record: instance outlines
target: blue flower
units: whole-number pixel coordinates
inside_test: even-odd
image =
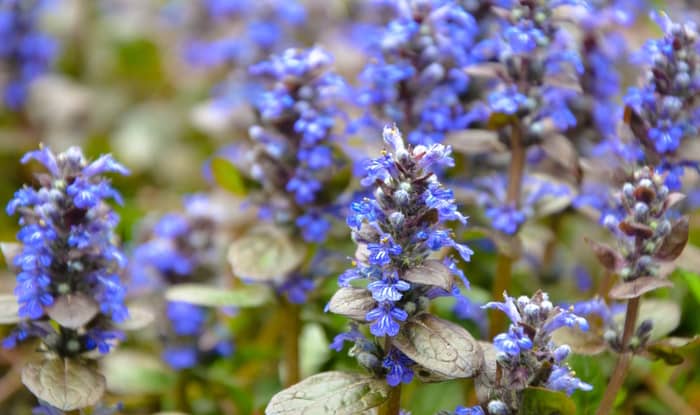
[[[371,292],[374,299],[380,302],[385,301],[397,302],[401,299],[403,295],[402,293],[410,289],[410,284],[396,277],[385,277],[384,279],[375,281],[368,284],[367,289]]]
[[[515,206],[511,204],[511,205],[494,206],[485,210],[485,216],[491,220],[491,226],[495,229],[509,235],[514,235],[518,231],[520,227],[526,220],[526,215],[521,211],[515,208]]]
[[[468,407],[462,407],[460,406],[455,409],[454,415],[486,415],[483,410],[482,407],[477,405],[478,406]]]
[[[207,317],[206,313],[206,309],[188,303],[176,301],[167,302],[166,315],[171,322],[173,328],[175,333],[182,336],[191,335],[198,335],[202,330]]]
[[[171,346],[164,349],[162,353],[162,358],[173,368],[177,370],[186,369],[195,366],[198,362],[198,351],[196,347],[188,345],[189,346]]]
[[[320,243],[325,241],[328,233],[331,227],[331,223],[328,219],[317,212],[309,212],[297,218],[295,222],[298,228],[302,229],[302,237],[308,242]]]
[[[411,383],[414,374],[411,366],[415,364],[413,361],[397,349],[392,349],[382,362],[382,366],[388,370],[386,377],[388,384],[393,387],[397,386],[402,383]]]
[[[400,326],[399,322],[403,322],[407,319],[408,315],[403,309],[393,306],[393,304],[389,302],[384,302],[379,304],[376,308],[368,312],[366,316],[367,321],[371,322],[370,331],[373,335],[378,337],[387,336],[395,336],[399,333]]]
[[[589,391],[593,389],[592,385],[588,384],[573,376],[573,372],[568,367],[564,366],[555,365],[547,381],[546,386],[550,389],[567,393],[567,395],[571,395],[576,390]]]
[[[504,89],[489,93],[488,100],[489,105],[493,111],[510,115],[515,114],[526,101],[527,97],[521,93],[513,86]]]
[[[381,267],[387,265],[391,262],[391,257],[400,255],[403,251],[402,247],[394,242],[390,235],[386,235],[377,243],[371,243],[366,246],[370,252],[369,259],[370,264],[376,265]]]
[[[523,351],[532,349],[533,345],[532,341],[524,332],[522,327],[518,326],[511,326],[508,332],[497,335],[493,340],[495,348],[499,351],[513,356],[517,356]]]
[[[117,275],[125,265],[125,258],[114,242],[114,229],[119,219],[104,201],[105,198],[118,198],[118,194],[101,174],[110,172],[124,174],[129,171],[106,154],[92,163],[86,161],[80,149],[74,147],[57,156],[46,146],[38,150],[29,152],[21,159],[24,164],[34,159],[44,165],[50,173],[49,180],[43,180],[39,191],[25,187],[17,192],[7,207],[8,214],[20,214],[20,230],[16,236],[23,244],[22,251],[11,260],[18,270],[15,292],[19,302],[19,315],[33,320],[43,318],[47,307],[51,306],[59,296],[79,293],[95,300],[107,321],[120,322],[129,317],[124,303],[125,291]],[[89,321],[86,327],[91,347],[106,353],[109,349],[109,341],[120,337],[119,331],[91,327]],[[71,341],[69,335],[63,341]]]

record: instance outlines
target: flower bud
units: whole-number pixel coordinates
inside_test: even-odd
[[[492,415],[508,415],[509,411],[507,406],[504,402],[496,400],[493,400],[488,403],[487,409],[489,414]]]

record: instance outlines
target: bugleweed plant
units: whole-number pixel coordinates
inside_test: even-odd
[[[6,267],[0,273],[0,415],[301,414],[454,415],[697,414],[700,385],[700,324],[695,317],[700,308],[700,189],[700,65],[699,10],[689,2],[620,0],[138,0],[0,0],[0,174],[0,193],[7,212],[0,219],[0,243]]]

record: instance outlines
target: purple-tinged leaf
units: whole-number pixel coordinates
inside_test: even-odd
[[[688,217],[682,217],[673,224],[670,232],[663,241],[654,256],[657,259],[664,261],[672,261],[680,256],[688,241],[689,233],[689,221]]]
[[[371,310],[375,308],[376,302],[372,297],[371,293],[367,289],[351,287],[341,287],[336,292],[328,303],[327,310],[360,322],[366,321],[366,314]]]
[[[469,332],[462,327],[451,322],[446,321],[427,313],[422,313],[409,319],[402,327],[399,333],[392,340],[393,345],[411,359],[429,371],[449,379],[468,378],[476,376],[483,364],[483,353],[479,345]]]
[[[666,279],[655,277],[641,277],[631,281],[621,282],[612,287],[609,293],[609,297],[614,299],[623,300],[640,297],[644,294],[660,288],[670,287],[674,286],[672,282]]]
[[[46,310],[49,317],[54,320],[60,325],[72,329],[79,329],[92,320],[98,313],[100,309],[99,305],[96,301],[84,294],[77,293],[64,295],[56,298],[52,306]]]
[[[424,263],[416,267],[410,269],[400,277],[404,280],[413,283],[439,287],[447,291],[451,290],[454,281],[452,272],[442,262],[435,260],[426,260]]]
[[[585,237],[584,240],[592,249],[599,263],[605,268],[612,271],[618,270],[624,259],[612,248],[604,244],[602,244]]]
[[[105,378],[92,367],[88,362],[65,358],[45,359],[41,362],[30,362],[23,368],[21,377],[24,385],[39,399],[63,411],[71,411],[92,406],[100,401],[105,391]]]

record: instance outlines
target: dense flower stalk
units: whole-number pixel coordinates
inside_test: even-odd
[[[463,69],[471,60],[470,50],[474,44],[479,31],[476,20],[457,2],[437,0],[423,1],[394,1],[395,15],[368,43],[368,52],[370,59],[360,75],[362,85],[358,99],[360,105],[367,109],[363,121],[381,125],[390,121],[396,122],[399,128],[408,133],[408,141],[415,144],[427,144],[441,141],[445,133],[465,128],[473,121],[474,115],[465,105],[470,81]]]
[[[132,283],[136,289],[145,284],[154,289],[167,285],[185,283],[210,281],[219,275],[217,264],[223,254],[216,237],[218,225],[214,219],[199,212],[198,206],[208,203],[205,195],[194,195],[186,199],[186,212],[164,214],[153,227],[149,239],[141,244],[134,250],[131,268]],[[216,310],[183,302],[169,301],[165,306],[166,323],[162,330],[162,337],[166,345],[161,356],[172,367],[178,369],[190,368],[210,357],[229,356],[233,351],[233,344],[230,333],[222,326],[215,323]]]
[[[568,365],[564,362],[571,350],[567,345],[556,346],[552,341],[551,336],[553,332],[562,327],[577,327],[582,330],[588,330],[588,322],[570,310],[561,309],[550,302],[547,293],[539,291],[531,298],[523,296],[516,299],[504,294],[505,302],[490,302],[483,307],[501,310],[512,322],[507,332],[499,334],[493,339],[498,369],[500,376],[493,376],[486,371],[477,379],[477,395],[487,408],[487,413],[493,415],[517,414],[520,405],[521,391],[530,386],[538,386],[570,394],[578,389],[587,391],[592,389],[591,385],[587,384],[576,378]],[[472,408],[472,412],[463,413],[480,413],[478,408]]]
[[[320,48],[315,47],[307,50],[290,49],[250,68],[251,74],[269,83],[271,87],[258,95],[254,103],[258,116],[258,123],[249,128],[250,146],[233,149],[232,159],[262,187],[262,193],[251,197],[262,206],[261,214],[278,223],[295,225],[300,231],[307,242],[324,242],[331,225],[330,220],[335,210],[331,183],[338,180],[343,161],[337,145],[334,129],[342,113],[335,105],[346,87],[343,79],[331,70],[332,57]]]
[[[29,336],[41,337],[47,347],[62,356],[73,356],[96,348],[103,353],[107,353],[115,340],[123,336],[121,332],[113,328],[113,323],[123,322],[129,316],[124,303],[125,290],[120,281],[120,275],[126,264],[126,259],[115,242],[114,228],[118,222],[118,217],[106,202],[111,199],[121,204],[121,196],[102,175],[106,173],[128,174],[128,170],[105,154],[90,164],[76,146],[56,156],[47,146],[24,155],[22,163],[37,160],[47,168],[48,174],[37,175],[40,188],[22,187],[7,205],[8,215],[19,214],[21,229],[17,236],[22,245],[21,252],[13,258],[12,264],[18,269],[16,293],[20,305],[19,316],[27,319],[3,343],[9,347]],[[57,330],[46,323],[51,319],[59,325]],[[77,302],[79,306],[79,316],[70,308]]]
[[[6,106],[15,111],[22,106],[26,100],[31,83],[40,76],[47,72],[57,52],[57,41],[41,30],[39,22],[46,0],[0,0],[0,36],[3,40],[0,46],[0,61],[3,67],[3,72],[7,71],[3,86],[3,99]]]
[[[625,99],[633,114],[628,117],[628,121],[636,138],[644,149],[645,153],[644,163],[651,164],[667,175],[666,184],[673,190],[679,189],[685,167],[698,168],[698,160],[688,160],[682,148],[697,136],[700,125],[700,110],[696,98],[700,88],[700,46],[697,29],[694,23],[681,24],[672,22],[666,14],[652,14],[664,33],[664,38],[648,41],[637,55],[638,60],[647,66],[642,86],[630,89]]]
[[[431,267],[435,276],[446,277],[459,276],[467,287],[468,283],[450,255],[441,261],[428,258],[431,254],[444,248],[454,248],[465,261],[469,261],[473,252],[466,246],[455,242],[450,230],[445,227],[446,222],[455,221],[465,224],[467,219],[459,213],[452,192],[441,184],[435,174],[435,170],[453,165],[450,148],[439,144],[407,146],[396,128],[387,127],[384,131],[384,140],[390,150],[367,164],[362,184],[374,187],[374,199],[366,198],[352,203],[347,222],[353,232],[353,238],[358,245],[355,265],[339,277],[340,292],[351,287],[353,280],[366,280],[368,310],[360,320],[368,323],[371,334],[377,337],[394,337],[400,332],[402,323],[412,315],[424,310],[429,299],[452,294],[459,296],[459,289],[453,284],[431,284],[424,280],[420,283],[415,277],[416,271],[423,267]],[[398,350],[392,349],[375,359],[387,372],[387,379],[392,386],[412,379],[411,361]],[[333,311],[334,299],[328,306]]]

